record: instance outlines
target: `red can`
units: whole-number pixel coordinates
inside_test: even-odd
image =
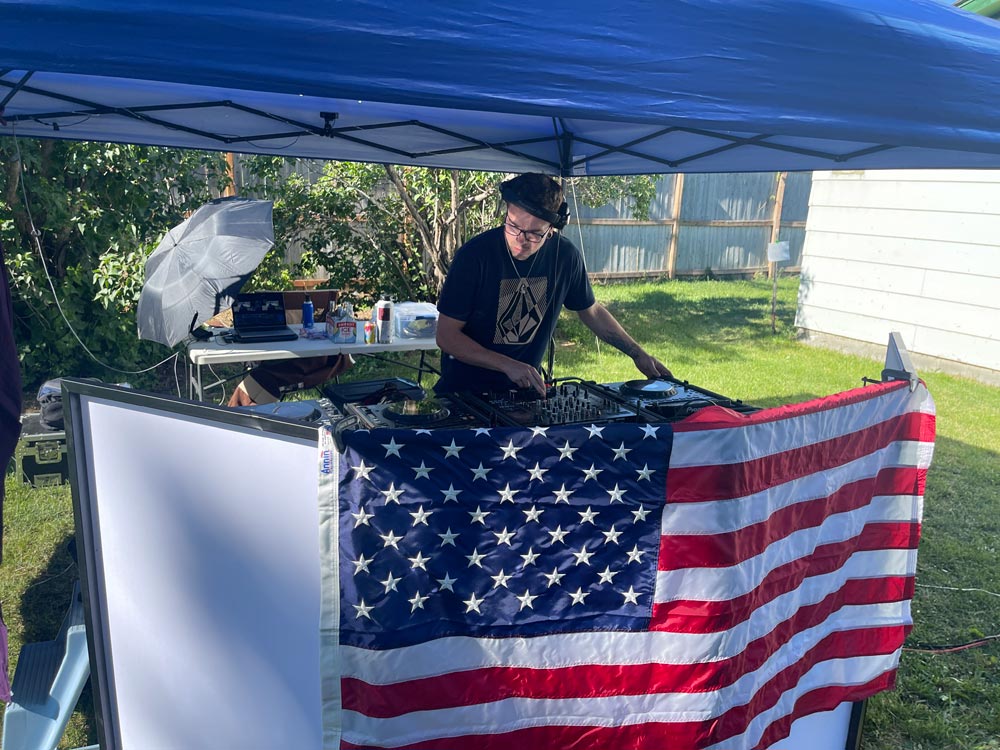
[[[376,328],[374,322],[369,321],[364,324],[364,344],[372,344],[376,343]]]

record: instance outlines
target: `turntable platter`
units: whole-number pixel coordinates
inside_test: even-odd
[[[447,419],[450,415],[449,409],[436,399],[429,398],[421,400],[409,400],[394,403],[386,407],[384,413],[391,421],[399,425],[418,426],[430,426]]]
[[[324,414],[315,401],[289,401],[258,405],[239,407],[239,410],[261,415],[277,416],[311,423],[320,421]]]
[[[644,380],[634,380],[623,383],[621,387],[622,392],[629,395],[641,397],[647,399],[665,399],[673,397],[677,394],[677,387],[672,382],[662,379],[648,379]]]

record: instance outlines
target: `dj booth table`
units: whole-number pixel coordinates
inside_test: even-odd
[[[418,372],[418,382],[424,372],[436,372],[435,367],[426,360],[425,353],[437,350],[437,344],[434,338],[401,338],[389,344],[338,343],[325,338],[319,339],[300,338],[293,341],[245,344],[227,342],[221,334],[207,341],[195,342],[189,345],[187,374],[190,399],[204,400],[205,391],[222,384],[222,379],[206,384],[203,380],[203,368],[215,365],[269,361],[328,356],[343,354],[369,356],[410,352],[420,352],[420,361],[416,368]],[[302,326],[290,325],[293,330],[299,331]]]
[[[912,624],[910,610],[925,473],[933,451],[934,405],[924,386],[915,381],[884,382],[804,403],[743,413],[719,403],[676,421],[660,397],[581,382],[565,384],[546,405],[515,399],[455,399],[435,427],[386,425],[407,409],[349,408],[358,429],[339,429],[342,413],[307,423],[76,381],[67,386],[74,494],[92,672],[103,748],[293,746],[321,750],[349,747],[605,747],[854,750],[860,713],[851,704],[892,686],[902,643]],[[177,721],[163,722],[162,686],[184,684],[170,698]],[[240,462],[191,460],[208,454],[245,457]],[[169,643],[168,658],[149,658],[155,642]],[[676,383],[676,399],[694,389]]]

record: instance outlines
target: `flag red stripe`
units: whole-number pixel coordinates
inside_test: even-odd
[[[612,727],[590,726],[544,726],[486,735],[468,735],[438,738],[429,741],[391,747],[395,750],[491,750],[510,750],[514,748],[548,748],[563,750],[607,750],[611,748],[628,748],[632,750],[662,750],[665,743],[671,743],[670,747],[691,748],[703,746],[707,736],[702,722],[676,723],[649,723]],[[358,745],[342,740],[341,749],[350,750],[373,747],[369,745]]]
[[[829,517],[836,514],[859,509],[869,504],[874,496],[914,494],[915,488],[922,487],[925,469],[887,467],[876,475],[847,484],[826,496],[780,508],[765,520],[734,531],[711,534],[669,534],[661,537],[658,570],[676,570],[694,567],[727,567],[760,554],[770,545],[794,532],[819,526]]]
[[[694,432],[709,429],[719,429],[736,428],[769,423],[820,413],[887,396],[893,392],[908,387],[908,383],[901,381],[873,384],[840,393],[803,402],[770,408],[747,414],[742,414],[723,407],[714,406],[705,408],[686,418],[673,424],[674,433]]]
[[[720,742],[743,733],[757,714],[770,708],[814,666],[831,659],[892,654],[905,637],[908,628],[895,626],[832,633],[761,687],[746,704],[733,707],[720,716],[706,721],[666,723],[653,722],[615,727],[573,726],[545,726],[495,734],[443,738],[400,746],[407,748],[504,748],[517,747],[599,748],[616,747],[655,748],[668,740],[682,747],[697,747],[709,741]],[[343,680],[344,709],[357,710],[356,705],[363,705],[370,716],[374,705],[387,709],[377,716],[392,716],[520,696],[536,698],[587,697],[615,694],[649,694],[676,685],[677,676],[667,674],[674,666],[646,665],[634,667],[595,668],[604,673],[604,684],[595,685],[594,666],[554,670],[488,669],[384,687],[367,686],[355,680]],[[588,692],[568,689],[568,684],[581,677],[596,688]],[[822,702],[825,689],[810,692],[809,705]],[[443,688],[462,702],[440,701]],[[621,690],[615,681],[625,679],[630,690]],[[536,684],[551,688],[551,693],[539,694]],[[693,669],[709,665],[691,665],[684,668]],[[346,742],[342,747],[359,747]],[[825,707],[835,707],[840,700]]]
[[[899,441],[919,441],[928,429],[925,423],[929,415],[911,411],[855,432],[755,459],[729,464],[712,464],[689,467],[681,466],[668,468],[666,500],[671,503],[704,502],[750,495],[787,482],[843,465]]]
[[[832,634],[822,642],[777,674],[754,693],[747,710],[742,707],[732,709],[721,716],[713,730],[712,736],[713,742],[721,742],[744,733],[752,719],[758,714],[774,706],[786,691],[794,687],[815,665],[827,660],[875,654],[890,654],[900,646],[910,628],[898,627],[886,629],[895,631],[895,637],[880,639],[867,639],[857,640],[863,631],[842,631]],[[866,651],[874,645],[875,649],[870,654]]]
[[[681,599],[653,604],[650,629],[674,632],[717,632],[728,629],[750,617],[753,611],[782,595],[798,588],[806,578],[829,573],[841,568],[851,556],[857,552],[885,549],[915,549],[919,538],[919,523],[879,523],[867,525],[859,536],[849,540],[819,546],[813,553],[780,566],[769,572],[757,587],[746,594],[721,601],[711,601],[692,599]]]
[[[734,614],[726,611],[724,603],[687,600],[683,602],[674,602],[679,606],[673,607],[667,604],[654,605],[653,622],[649,629],[660,632],[695,633],[722,632],[746,620],[753,611],[742,608]],[[900,601],[912,597],[912,578],[908,576],[881,576],[876,578],[847,580],[842,587],[827,596],[842,595],[845,599],[840,603],[855,605]]]
[[[913,577],[899,576],[847,581],[841,589],[831,592],[820,602],[802,607],[791,617],[763,636],[749,643],[741,653],[728,659],[696,664],[586,665],[554,669],[508,668],[485,668],[380,686],[370,685],[353,677],[342,679],[343,707],[371,716],[386,717],[418,711],[491,702],[511,697],[546,699],[653,693],[661,691],[682,692],[701,692],[719,689],[746,673],[757,669],[797,633],[818,625],[842,607],[900,601],[910,598],[913,592]],[[854,655],[890,653],[901,645],[910,627],[871,628],[863,633],[872,642],[865,644],[860,631],[853,631]],[[684,628],[665,627],[660,630],[680,630]]]
[[[742,675],[758,669],[791,638],[804,621],[810,628],[844,603],[831,596],[830,601],[815,605],[803,617],[795,616],[767,635],[749,644],[743,652],[727,659],[689,664],[582,665],[549,669],[514,667],[490,667],[384,685],[372,685],[356,678],[342,678],[342,708],[378,718],[401,716],[412,712],[438,710],[457,706],[476,705],[512,698],[549,699],[568,699],[664,693],[689,693],[710,692],[730,685]],[[805,654],[812,664],[831,658],[890,654],[900,647],[909,630],[909,626],[892,625],[830,633]]]
[[[884,673],[864,684],[843,686],[833,685],[812,691],[802,696],[796,703],[792,713],[771,723],[764,732],[755,750],[769,748],[781,740],[789,736],[792,723],[799,718],[822,711],[832,710],[844,702],[852,702],[862,700],[884,690],[891,690],[895,687],[896,670]]]

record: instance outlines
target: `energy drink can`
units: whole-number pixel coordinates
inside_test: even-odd
[[[371,321],[367,321],[364,326],[364,344],[372,344],[376,343],[376,325]]]
[[[393,303],[391,299],[383,297],[376,305],[376,334],[378,343],[385,344],[392,343],[394,336]]]

